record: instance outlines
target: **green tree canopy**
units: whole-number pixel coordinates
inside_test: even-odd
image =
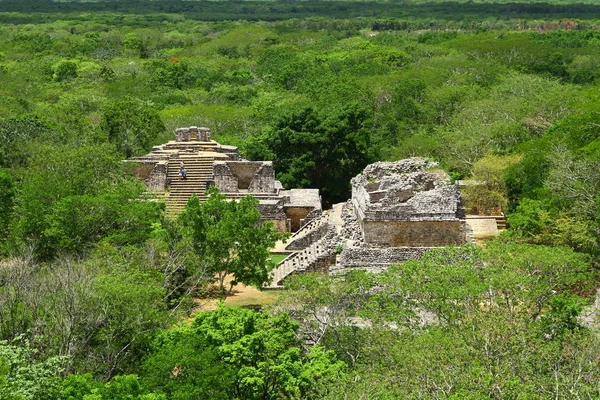
[[[276,241],[285,236],[274,228],[271,223],[261,223],[261,217],[257,208],[258,202],[253,196],[247,196],[237,201],[227,201],[225,196],[219,193],[216,187],[208,190],[210,197],[202,204],[197,196],[193,196],[188,202],[184,211],[179,218],[184,228],[186,234],[192,238],[196,252],[208,271],[216,275],[223,291],[225,277],[230,274],[234,277],[231,286],[241,283],[260,287],[269,280],[269,272],[274,266],[270,260],[269,249],[273,247]]]
[[[154,140],[166,129],[157,111],[143,102],[129,98],[109,103],[105,108],[102,116],[101,129],[107,136],[108,140],[115,145],[120,152],[127,158],[135,155],[139,155],[149,150]]]
[[[318,399],[326,392],[326,385],[334,381],[342,375],[344,363],[337,361],[331,352],[326,352],[317,346],[307,353],[302,352],[296,333],[299,325],[285,314],[272,317],[267,314],[240,308],[220,308],[216,311],[199,313],[190,326],[181,326],[159,336],[151,353],[144,363],[145,383],[153,390],[163,389],[170,398],[185,399],[207,398],[216,399],[238,398],[243,399],[287,399],[291,398]]]
[[[248,155],[251,159],[273,159],[277,173],[277,177],[285,187],[318,188],[326,202],[333,203],[346,200],[350,193],[350,179],[362,171],[365,166],[376,159],[377,150],[371,142],[369,129],[370,113],[358,104],[351,104],[327,113],[321,113],[310,107],[283,115],[270,127],[258,141],[250,144],[247,149]]]
[[[19,248],[26,242],[36,247],[36,255],[45,258],[52,257],[62,250],[82,252],[101,239],[110,236],[122,244],[143,242],[149,233],[151,224],[158,220],[161,203],[145,202],[137,200],[144,189],[136,179],[128,175],[123,163],[119,161],[120,156],[110,144],[76,147],[63,147],[41,146],[32,148],[29,168],[23,177],[13,201],[15,205],[9,238],[13,248]]]

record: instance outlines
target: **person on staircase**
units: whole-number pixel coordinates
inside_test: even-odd
[[[186,169],[182,166],[181,165],[179,172],[178,171],[179,180],[186,180],[187,178],[187,173]]]

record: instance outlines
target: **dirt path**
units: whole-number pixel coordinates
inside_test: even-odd
[[[258,307],[270,304],[281,294],[275,291],[261,291],[251,286],[246,286],[242,284],[238,284],[234,289],[234,293],[226,298],[224,303],[226,307],[243,306],[249,307],[256,306]],[[193,300],[195,305],[192,315],[197,312],[215,310],[221,300],[217,298],[198,298]],[[231,277],[227,277],[224,286],[229,287],[229,282],[231,281]]]

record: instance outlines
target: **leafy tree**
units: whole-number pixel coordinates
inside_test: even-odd
[[[378,293],[367,297],[348,298],[343,311],[360,315],[362,319],[346,318],[345,326],[360,324],[362,337],[356,346],[352,336],[333,334],[341,331],[339,326],[327,327],[333,339],[341,341],[340,349],[350,349],[359,356],[353,366],[354,373],[330,387],[330,398],[341,398],[350,391],[357,397],[396,398],[503,398],[526,394],[528,398],[540,399],[547,398],[549,394],[568,397],[570,392],[586,395],[595,389],[588,378],[597,375],[593,367],[600,355],[588,341],[597,342],[593,332],[584,328],[579,317],[586,300],[574,293],[595,292],[591,281],[594,275],[587,257],[568,249],[492,242],[484,249],[471,245],[455,248],[432,250],[421,259],[404,263],[370,279],[360,279],[366,290],[376,287]],[[318,287],[306,285],[306,297],[325,299]],[[320,321],[326,320],[327,314],[323,311],[316,314]],[[331,306],[335,307],[339,300],[331,299]],[[322,304],[321,310],[330,306]]]
[[[109,246],[102,246],[89,262],[89,268],[97,270],[89,300],[89,307],[94,316],[84,328],[84,337],[89,340],[83,354],[78,360],[76,371],[89,371],[106,379],[118,374],[136,372],[150,342],[158,331],[167,327],[173,320],[174,314],[167,309],[166,290],[163,286],[160,271],[140,262],[135,256],[136,252],[126,248],[122,250]]]
[[[49,125],[36,117],[30,116],[17,117],[0,119],[0,166],[13,168],[25,165],[28,156],[31,152],[29,145],[32,141],[41,140],[51,141],[56,138],[57,132]]]
[[[269,257],[269,249],[273,247],[277,240],[281,239],[285,236],[279,232],[269,223],[261,223],[257,206],[258,202],[253,196],[247,196],[238,201],[227,201],[225,196],[219,193],[216,188],[211,188],[208,192],[210,197],[202,204],[197,196],[193,196],[188,202],[184,211],[179,218],[185,230],[185,234],[192,238],[195,250],[201,262],[207,266],[207,271],[216,274],[221,290],[224,294],[224,281],[227,275],[231,274],[234,279],[231,283],[231,288],[238,283],[260,287],[269,280],[269,272],[274,266]]]
[[[63,81],[76,78],[77,76],[77,70],[78,66],[75,61],[67,60],[62,60],[53,66],[53,78],[57,81]]]
[[[362,271],[350,271],[343,280],[315,273],[306,273],[289,276],[285,282],[286,295],[277,300],[276,308],[285,310],[290,316],[300,323],[299,333],[311,343],[333,350],[339,359],[344,361],[351,366],[361,362],[365,356],[363,352],[364,340],[369,340],[363,329],[347,322],[361,315],[361,310],[366,307],[370,296],[369,292],[373,285],[373,276]]]
[[[165,131],[165,127],[158,113],[148,105],[133,99],[127,99],[109,103],[105,108],[102,115],[101,129],[107,137],[126,158],[149,151],[153,142],[159,135]]]
[[[47,394],[57,389],[60,384],[59,375],[63,370],[68,357],[51,357],[42,361],[36,360],[35,351],[27,341],[16,340],[10,343],[6,341],[0,341],[0,400],[29,400],[50,398]]]
[[[187,63],[178,61],[176,62],[154,62],[153,64],[154,70],[152,74],[152,80],[155,85],[159,87],[169,87],[178,89],[182,89],[191,86],[195,83],[196,78],[190,69]]]
[[[356,104],[352,104],[323,115],[310,107],[300,111],[282,115],[265,133],[258,143],[251,144],[248,148],[248,156],[253,159],[265,158],[273,159],[278,178],[285,187],[311,187],[320,189],[325,202],[333,203],[345,200],[349,197],[350,179],[361,171],[368,164],[375,159],[376,151],[372,146],[369,130],[369,112]]]
[[[133,374],[116,376],[107,382],[94,381],[89,373],[82,375],[69,375],[62,380],[61,385],[58,390],[54,393],[49,394],[48,398],[53,395],[58,400],[108,400],[117,399],[140,400],[167,400],[163,394],[149,393],[141,384],[139,377]]]
[[[504,156],[504,157],[488,155],[477,161],[473,166],[473,174],[471,178],[473,180],[470,185],[466,187],[463,193],[465,199],[466,207],[473,212],[483,215],[489,215],[498,214],[504,211],[508,201],[504,176],[504,171],[512,164],[519,161],[520,156]]]
[[[163,286],[161,271],[141,256],[146,251],[137,251],[131,248],[117,249],[104,244],[90,260],[84,261],[65,257],[46,264],[37,264],[27,259],[16,259],[3,263],[0,276],[3,283],[3,289],[0,293],[1,339],[10,339],[20,335],[29,339],[35,349],[36,357],[40,359],[58,354],[70,358],[66,372],[73,373],[91,372],[96,377],[108,378],[124,371],[135,372],[150,340],[159,329],[164,329],[176,314],[167,307],[166,290]]]
[[[327,384],[342,375],[344,364],[336,360],[331,353],[315,347],[307,354],[302,353],[296,333],[298,325],[285,314],[272,317],[267,314],[239,308],[220,308],[216,311],[199,313],[190,326],[182,326],[165,333],[158,338],[151,354],[144,363],[146,384],[154,390],[164,390],[170,398],[193,399],[200,395],[216,399],[235,398],[254,399],[319,398],[327,392]]]
[[[9,227],[13,212],[14,198],[16,190],[13,178],[10,173],[11,170],[0,168],[0,255],[5,251],[7,236],[8,238]]]
[[[144,188],[134,178],[127,175],[113,147],[106,144],[101,146],[65,147],[41,146],[33,150],[28,171],[22,178],[19,194],[15,198],[15,217],[11,223],[10,242],[14,249],[18,249],[25,240],[36,246],[35,255],[44,258],[51,258],[62,250],[84,252],[100,239],[110,236],[117,243],[124,244],[144,241],[150,233],[152,224],[158,220],[161,204],[137,200]]]
[[[140,194],[142,189],[136,186],[134,182],[123,181],[121,186],[109,193],[96,196],[82,195],[75,195],[62,198],[53,204],[45,221],[46,227],[42,233],[46,246],[56,251],[62,250],[77,253],[82,253],[101,240],[105,239],[117,245],[138,244],[143,243],[150,235],[153,229],[152,224],[159,220],[161,208],[161,203],[152,203],[136,200],[135,196]]]

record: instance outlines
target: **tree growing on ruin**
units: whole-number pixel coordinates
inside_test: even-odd
[[[210,196],[207,201],[201,203],[197,196],[193,196],[188,202],[184,211],[180,216],[180,220],[183,226],[184,234],[192,238],[195,251],[199,256],[200,262],[204,263],[207,271],[214,274],[222,293],[225,294],[225,278],[229,275],[233,276],[230,289],[239,283],[260,287],[269,280],[269,273],[274,266],[270,259],[269,249],[273,247],[276,241],[282,239],[285,235],[277,231],[271,223],[261,223],[261,217],[257,207],[258,202],[253,196],[247,196],[237,201],[227,201],[225,196],[219,193],[215,187],[208,190]]]

